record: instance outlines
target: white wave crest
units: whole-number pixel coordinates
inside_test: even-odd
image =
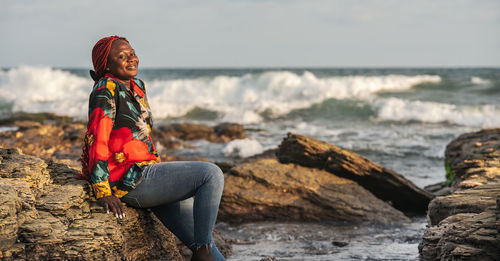
[[[339,99],[371,99],[377,92],[388,91],[405,91],[410,90],[412,86],[427,82],[440,82],[441,78],[437,76],[424,75],[412,76],[393,75],[383,76],[354,76],[319,78],[309,72],[298,75],[291,72],[285,71],[281,72],[266,72],[259,75],[252,75],[248,74],[241,77],[220,76],[210,79],[184,79],[150,82],[148,91],[154,115],[161,118],[172,116],[176,117],[184,115],[196,107],[221,112],[225,120],[243,123],[250,123],[262,121],[259,114],[265,112],[272,116],[284,115],[295,109],[306,108],[312,105],[332,98]]]
[[[431,123],[437,123],[444,122],[461,125],[486,128],[489,127],[496,127],[500,126],[500,106],[494,105],[470,106],[458,106],[451,104],[432,102],[414,101],[410,101],[397,98],[377,99],[372,105],[377,112],[377,116],[376,120],[387,121],[417,121]]]
[[[0,71],[0,96],[5,101],[12,103],[14,111],[36,112],[52,112],[63,115],[86,117],[88,109],[88,98],[93,82],[65,71],[53,69],[49,67],[41,67],[21,66],[7,71]]]
[[[230,142],[229,142],[223,150],[223,154],[227,157],[235,157],[244,158],[252,156],[263,152],[264,150],[262,146],[258,141],[249,139],[238,139]]]
[[[491,83],[491,81],[487,79],[485,79],[478,77],[473,76],[472,78],[471,76],[471,80],[470,80],[472,84],[481,85],[490,85]]]
[[[262,112],[271,117],[284,115],[295,109],[306,108],[329,99],[350,99],[371,100],[381,91],[408,91],[415,85],[428,82],[441,82],[440,76],[424,75],[411,76],[397,75],[375,76],[345,76],[318,78],[312,73],[306,71],[301,75],[286,71],[269,71],[259,74],[248,74],[238,77],[223,76],[168,80],[152,80],[146,82],[149,100],[155,118],[180,117],[197,107],[217,112],[221,120],[243,123],[254,123],[262,121]],[[88,96],[93,83],[90,78],[83,78],[65,71],[44,67],[21,66],[7,71],[0,71],[0,97],[14,105],[13,111],[40,112],[50,112],[83,118],[87,116]]]

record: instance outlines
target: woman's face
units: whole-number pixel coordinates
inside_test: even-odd
[[[129,43],[120,39],[113,42],[108,57],[108,67],[111,74],[121,80],[127,81],[133,78],[137,75],[138,71],[138,66],[139,60],[135,53],[135,50],[131,47]]]

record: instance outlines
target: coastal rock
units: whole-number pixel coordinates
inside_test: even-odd
[[[407,217],[354,182],[350,180],[338,177],[326,171],[313,168],[309,168],[294,164],[283,164],[272,158],[257,158],[257,159],[234,167],[225,174],[225,185],[219,212],[219,219],[231,222],[242,222],[268,220],[279,221],[350,221],[354,222],[369,221],[382,223],[401,222],[409,221]]]
[[[235,139],[245,139],[247,138],[242,125],[241,124],[233,123],[229,123],[225,122],[227,123],[221,123],[213,127],[215,134],[224,142],[228,142]]]
[[[18,148],[22,148],[24,153],[40,157],[49,157],[65,161],[74,166],[78,166],[85,132],[85,125],[81,123],[62,123],[58,125],[51,123],[41,123],[33,121],[17,121],[12,124],[18,129],[2,132],[0,132],[0,147],[9,148],[13,147]]]
[[[433,195],[426,191],[419,188],[399,174],[391,170],[381,166],[356,153],[342,149],[329,143],[320,141],[297,134],[289,133],[287,137],[282,142],[277,153],[280,162],[287,163],[294,163],[309,167],[323,169],[337,176],[352,180],[356,182],[372,193],[377,197],[385,201],[390,201],[395,208],[404,212],[421,213],[425,213],[428,205]]]
[[[153,139],[161,141],[163,146],[170,148],[177,146],[181,146],[183,144],[178,140],[194,140],[201,139],[213,142],[228,142],[235,139],[244,139],[246,136],[242,125],[234,123],[222,123],[212,127],[203,124],[185,123],[175,123],[158,126],[156,131],[153,132]]]
[[[89,187],[87,183],[73,178],[77,170],[50,159],[43,160],[32,156],[24,155],[17,149],[0,149],[0,259],[5,260],[115,260],[119,259],[130,260],[183,260],[174,237],[150,211],[125,207],[126,218],[119,220],[108,214],[89,196]],[[223,249],[230,252],[228,245],[216,237]]]
[[[496,202],[500,197],[500,184],[490,184],[463,191],[471,193],[455,193],[449,196],[434,199],[432,204],[429,208],[431,223],[432,226],[427,229],[419,246],[421,260],[500,260],[500,245],[498,217],[500,214],[500,210]],[[453,206],[449,206],[442,212],[437,208],[445,205],[452,202]],[[478,206],[474,206],[474,199],[481,201],[483,197],[488,197]],[[496,194],[484,194],[484,192],[492,192]],[[439,200],[439,204],[433,203]],[[447,217],[444,212],[449,213]],[[465,201],[460,204],[460,200]]]
[[[419,246],[420,260],[500,260],[500,184],[499,180],[500,174],[498,167],[500,163],[500,129],[492,129],[462,135],[453,141],[447,147],[446,154],[447,176],[453,178],[453,194],[433,199],[429,205],[428,218],[430,223]]]
[[[445,160],[447,167],[447,174],[449,182],[452,183],[454,190],[466,189],[482,185],[487,183],[500,182],[500,127],[493,129],[487,129],[472,133],[467,133],[460,136],[447,145],[445,153]]]
[[[438,197],[431,201],[429,205],[428,217],[431,225],[434,226],[439,224],[444,219],[450,216],[461,213],[474,213],[476,214],[481,213],[489,209],[495,209],[497,196],[500,196],[500,183],[492,183],[470,189],[459,191],[456,192],[447,196]]]

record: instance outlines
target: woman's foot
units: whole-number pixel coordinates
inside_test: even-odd
[[[194,251],[193,249],[193,256],[191,257],[191,261],[215,261],[210,252],[210,246],[208,245],[204,245],[200,246],[196,246]]]

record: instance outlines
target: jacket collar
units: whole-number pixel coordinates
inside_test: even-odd
[[[135,81],[135,77],[134,79],[131,79],[130,82],[131,90],[142,98],[145,96],[145,93],[142,91],[140,87],[138,87]],[[116,80],[121,83],[123,83],[123,81],[117,78],[110,73],[108,73],[103,77],[108,77]]]

